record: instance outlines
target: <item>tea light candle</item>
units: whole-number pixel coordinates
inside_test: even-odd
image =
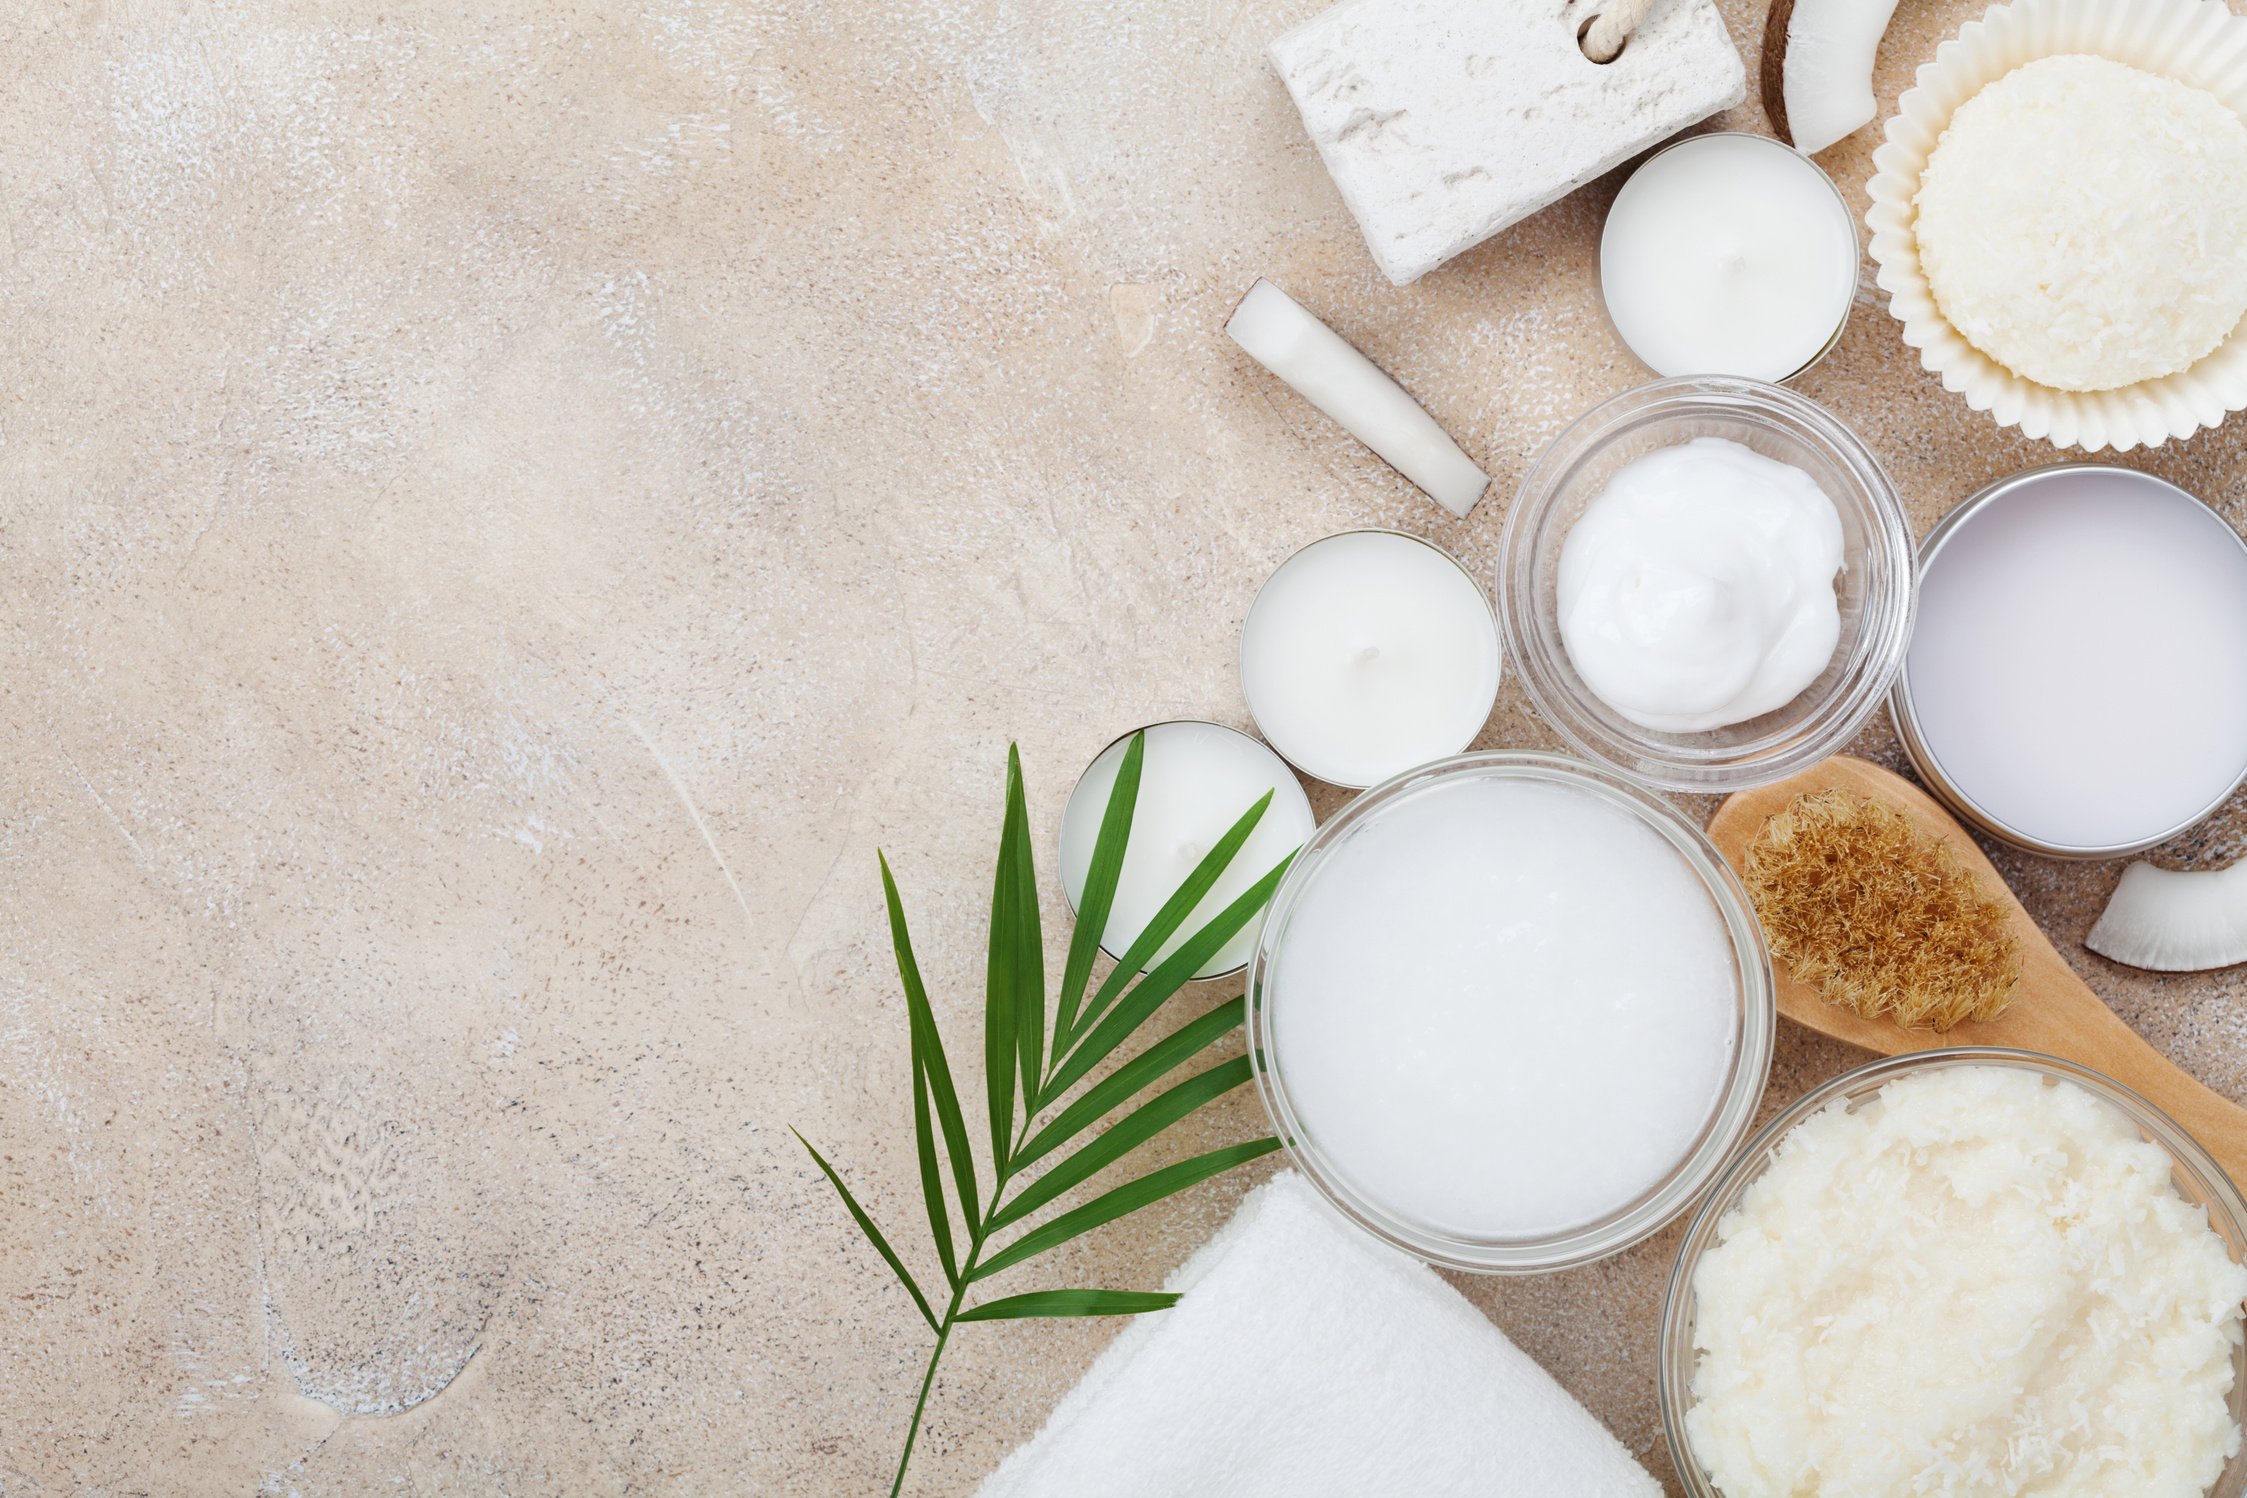
[[[1468,747],[1491,713],[1501,676],[1497,623],[1482,588],[1446,551],[1404,533],[1368,530],[1329,536],[1296,552],[1269,577],[1251,607],[1241,641],[1243,695],[1260,732],[1288,760],[1318,780],[1359,789]]]
[[[2150,475],[2099,464],[2036,471],[1999,484],[1954,510],[1921,547],[1918,611],[1907,661],[1893,694],[1901,737],[1923,777],[1968,820],[2015,844],[2059,856],[2110,856],[2161,842],[2212,812],[2247,771],[2247,547],[2225,521],[2188,493]]]
[[[1147,726],[1140,785],[1127,851],[1101,946],[1113,958],[1124,953],[1225,832],[1261,797],[1272,792],[1271,803],[1224,873],[1154,960],[1167,956],[1309,838],[1314,816],[1300,782],[1273,751],[1239,730],[1190,719]],[[1125,734],[1097,756],[1069,795],[1060,827],[1059,862],[1064,891],[1074,911],[1081,903],[1097,836],[1130,736]],[[1253,919],[1196,973],[1205,979],[1245,966],[1259,926]]]
[[[1812,161],[1774,140],[1735,132],[1689,137],[1650,157],[1624,185],[1606,219],[1600,254],[1601,292],[1616,330],[1638,358],[1662,376],[1720,374],[1777,382],[1804,371],[1838,339],[1854,298],[1859,248],[1852,214],[1832,183]]]

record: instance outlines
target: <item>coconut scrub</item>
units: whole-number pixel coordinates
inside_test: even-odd
[[[1902,1075],[1856,1105],[1838,1098],[1783,1135],[1692,1271],[1694,1367],[1686,1425],[1694,1454],[1724,1498],[1790,1498],[1810,1494],[2199,1498],[2218,1477],[2242,1439],[2230,1407],[2247,1277],[2200,1207],[2176,1191],[2169,1156],[2116,1107],[2085,1088],[2014,1067],[1961,1064]]]

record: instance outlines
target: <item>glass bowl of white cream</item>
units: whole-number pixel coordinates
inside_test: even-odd
[[[1911,534],[1894,488],[1865,444],[1830,412],[1792,390],[1752,380],[1698,375],[1657,381],[1608,399],[1562,431],[1536,460],[1509,512],[1501,545],[1499,612],[1509,652],[1537,709],[1573,747],[1665,790],[1723,792],[1781,780],[1840,749],[1880,704],[1909,647],[1915,568]]]
[[[1685,1210],[1749,1132],[1768,1074],[1776,1018],[1769,956],[1741,886],[1697,826],[1626,776],[1570,757],[1503,751],[1462,755],[1410,770],[1360,795],[1305,843],[1268,907],[1248,973],[1250,1045],[1259,1093],[1295,1163],[1348,1218],[1391,1244],[1441,1266],[1491,1274],[1541,1272],[1602,1259],[1641,1240]]]
[[[1891,1056],[1829,1079],[1781,1112],[1733,1159],[1688,1226],[1667,1291],[1660,1331],[1659,1400],[1665,1438],[1689,1498],[1751,1498],[1786,1492],[2127,1492],[2152,1498],[2240,1498],[2247,1493],[2247,1453],[2234,1444],[2247,1418],[2247,1351],[2237,1334],[2247,1251],[2247,1202],[2208,1152],[2159,1108],[2093,1069],[2046,1054],[1992,1047],[1958,1047]]]

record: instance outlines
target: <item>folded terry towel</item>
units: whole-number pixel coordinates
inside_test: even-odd
[[[1138,1318],[1095,1363],[1041,1431],[986,1480],[977,1498],[1440,1498],[1660,1498],[1660,1486],[1587,1411],[1438,1275],[1341,1220],[1298,1175],[1288,1171],[1252,1194],[1226,1228],[1176,1272],[1168,1288],[1186,1292],[1175,1308]]]

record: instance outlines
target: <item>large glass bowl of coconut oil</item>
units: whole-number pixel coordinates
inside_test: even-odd
[[[1646,1237],[1684,1210],[1746,1135],[1768,1076],[1775,1016],[1770,959],[1741,886],[1696,825],[1627,777],[1582,761],[1548,754],[1492,751],[1437,761],[1375,786],[1326,823],[1300,851],[1269,907],[1248,972],[1251,1045],[1258,1090],[1294,1162],[1347,1217],[1377,1236],[1436,1265],[1478,1272],[1533,1273],[1604,1258]]]

